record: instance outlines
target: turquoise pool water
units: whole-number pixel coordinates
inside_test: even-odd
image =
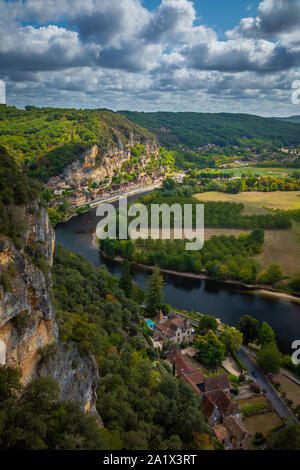
[[[148,319],[145,320],[147,324],[150,329],[154,329],[153,328],[155,324],[156,323]]]

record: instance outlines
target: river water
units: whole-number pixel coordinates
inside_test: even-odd
[[[300,303],[293,302],[287,299],[283,299],[278,297],[257,295],[250,291],[242,291],[214,281],[202,281],[190,279],[185,279],[173,276],[164,276],[166,283],[164,291],[164,302],[181,309],[194,310],[204,314],[211,314],[232,326],[237,326],[238,320],[243,314],[248,314],[253,316],[261,322],[266,320],[275,330],[279,346],[283,352],[290,354],[294,351],[290,348],[293,341],[300,338]],[[96,215],[96,207],[88,212],[75,217],[64,223],[57,225],[56,230],[56,242],[72,252],[81,254],[96,266],[105,265],[112,274],[119,277],[120,273],[120,264],[103,259],[92,242],[92,235],[99,220]],[[141,271],[134,271],[133,277],[140,287],[145,288],[149,273]],[[130,203],[140,195],[129,198]]]

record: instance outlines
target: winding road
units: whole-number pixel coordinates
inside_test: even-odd
[[[248,369],[249,373],[254,379],[260,387],[261,389],[266,390],[266,396],[271,402],[273,407],[277,412],[281,418],[285,418],[290,419],[294,422],[298,422],[295,417],[281,398],[273,387],[269,381],[262,372],[261,370],[246,352],[246,348],[242,346],[237,353],[238,356]],[[256,376],[257,377],[253,377],[252,372],[255,372]]]
[[[248,374],[255,380],[262,390],[266,390],[266,398],[271,402],[273,407],[277,412],[281,418],[285,418],[292,421],[296,423],[298,422],[296,418],[279,395],[267,378],[256,364],[247,353],[247,349],[244,345],[237,352],[238,356],[247,368],[249,372]],[[193,325],[197,327],[198,322],[195,318],[189,322]],[[176,311],[175,310],[174,314],[181,316],[186,316]],[[252,372],[255,372],[256,377],[253,376]],[[218,335],[221,333],[217,332],[215,333]]]

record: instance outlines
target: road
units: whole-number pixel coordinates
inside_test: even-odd
[[[251,358],[247,353],[247,347],[242,346],[237,353],[238,356],[247,368],[249,373],[258,384],[262,390],[266,390],[266,396],[271,402],[273,407],[277,412],[281,418],[285,418],[290,419],[294,422],[298,422],[295,417],[273,387],[261,370]],[[198,322],[197,320],[191,320],[190,322],[193,326],[197,326]],[[255,371],[257,377],[253,377],[252,371]],[[177,312],[174,312],[178,315],[185,316]],[[219,336],[220,332],[215,332]]]
[[[292,421],[297,422],[296,418],[294,416],[281,398],[268,380],[254,361],[250,358],[246,352],[246,348],[242,347],[237,353],[238,356],[248,369],[250,375],[252,376],[252,370],[256,373],[257,377],[254,378],[256,382],[257,382],[261,389],[266,390],[266,396],[270,401],[274,409],[276,410],[280,417],[285,418],[291,419]]]
[[[84,207],[88,205],[91,207],[93,207],[105,202],[112,202],[116,200],[120,197],[127,197],[140,193],[153,190],[160,187],[162,183],[158,182],[150,185],[145,186],[132,189],[127,191],[121,192],[117,192],[111,195],[102,198],[98,200],[93,201],[89,203],[84,203],[76,205],[75,207]]]

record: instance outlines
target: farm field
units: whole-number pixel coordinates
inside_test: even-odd
[[[300,223],[293,222],[293,227],[288,230],[281,230],[267,231],[265,232],[266,240],[263,251],[256,258],[257,260],[263,268],[269,267],[272,264],[279,264],[285,276],[293,276],[299,272],[300,262]],[[268,238],[269,231],[272,233],[272,237]]]
[[[237,194],[233,194],[216,192],[210,192],[198,194],[194,197],[201,201],[215,201],[243,203],[245,207],[241,214],[248,215],[267,213],[269,209],[295,210],[300,208],[300,191],[295,191],[285,192],[278,191],[274,192],[245,192]]]
[[[268,168],[246,167],[238,167],[234,168],[230,168],[222,170],[223,172],[232,173],[236,176],[246,175],[249,176],[258,174],[264,176],[269,176],[282,177],[287,176],[292,174],[297,170],[293,168]]]
[[[265,230],[265,245],[263,251],[256,258],[260,265],[261,270],[268,268],[272,264],[279,264],[285,276],[293,276],[299,272],[300,260],[300,223],[294,221],[292,227],[288,230]],[[231,194],[215,192],[209,192],[197,195],[198,200],[203,201],[224,201],[242,203],[246,206],[242,213],[250,215],[268,213],[267,208],[289,210],[300,209],[300,192],[294,191],[290,192],[274,192],[270,193],[256,192],[247,192],[236,194]],[[237,236],[241,233],[249,233],[250,231],[239,229],[213,228],[208,227],[205,231],[205,239],[208,240],[214,235],[218,236],[223,235],[229,236],[232,235]]]

